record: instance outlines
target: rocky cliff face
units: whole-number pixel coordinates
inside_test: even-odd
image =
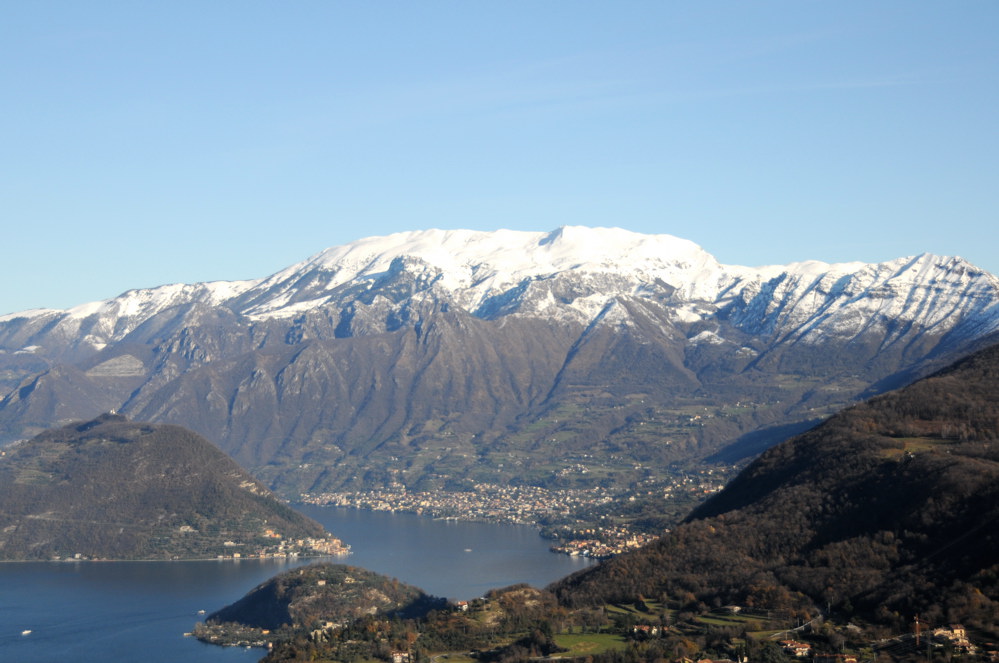
[[[6,441],[26,437],[40,428],[114,408],[143,420],[181,423],[203,434],[278,487],[289,492],[395,481],[440,483],[449,479],[502,478],[572,482],[611,481],[709,457],[732,460],[756,452],[792,425],[803,425],[869,392],[901,384],[994,338],[999,328],[999,280],[960,259],[925,255],[876,265],[807,263],[756,268],[721,265],[695,244],[667,235],[642,235],[614,229],[562,228],[551,233],[424,231],[363,240],[327,251],[262,280],[174,286],[127,292],[117,298],[64,311],[31,311],[0,318],[0,384],[8,391],[0,404],[0,428]],[[592,466],[593,471],[566,479],[568,466]]]

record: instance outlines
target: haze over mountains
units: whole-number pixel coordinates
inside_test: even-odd
[[[36,310],[0,317],[0,434],[5,442],[29,437],[43,428],[116,409],[138,420],[184,424],[213,441],[282,493],[390,485],[457,487],[471,480],[511,480],[578,485],[623,483],[707,459],[733,461],[751,455],[859,397],[902,384],[996,339],[999,332],[999,279],[958,258],[923,255],[880,264],[807,262],[758,268],[722,265],[693,243],[666,235],[641,235],[617,229],[566,227],[548,233],[427,230],[368,239],[336,247],[260,280],[162,286],[62,311]]]

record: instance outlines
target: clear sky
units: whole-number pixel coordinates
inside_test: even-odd
[[[0,11],[0,204],[2,227],[0,314],[39,306],[61,308],[167,283],[263,277],[330,246],[367,236],[424,228],[551,230],[562,225],[616,226],[639,232],[672,234],[694,241],[726,264],[760,265],[808,259],[880,261],[925,252],[960,256],[999,274],[999,2],[863,1],[559,0],[132,2],[31,0],[5,3]]]

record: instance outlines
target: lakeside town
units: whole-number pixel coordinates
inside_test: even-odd
[[[551,547],[553,552],[599,559],[613,556],[653,541],[667,531],[668,527],[652,527],[633,514],[641,512],[640,505],[672,505],[678,519],[685,515],[685,510],[721,489],[727,480],[728,473],[710,469],[661,481],[651,481],[627,492],[611,491],[602,487],[551,489],[535,486],[507,486],[489,483],[475,483],[469,491],[409,491],[402,483],[394,483],[381,490],[305,493],[300,501],[313,505],[381,511],[410,513],[434,518],[525,525],[540,528],[542,535],[555,541]]]
[[[227,555],[218,555],[219,559],[230,557],[237,559],[243,557],[257,558],[308,557],[321,556],[342,557],[350,554],[350,546],[335,536],[328,536],[321,538],[286,539],[278,532],[269,529],[263,534],[266,538],[275,540],[274,544],[262,547],[257,547],[254,551],[247,553],[233,552]],[[227,540],[224,544],[227,548],[237,548],[239,544]]]
[[[262,545],[260,541],[248,542],[240,542],[229,540],[222,542],[222,552],[213,555],[207,554],[201,557],[183,558],[186,562],[192,559],[208,560],[271,559],[309,557],[344,557],[350,554],[350,545],[332,535],[321,538],[308,537],[295,539],[287,538],[272,529],[267,529],[259,537],[272,542]],[[75,553],[66,555],[52,555],[51,562],[117,561],[108,557],[88,555],[83,553]],[[182,559],[179,555],[170,555],[167,559],[175,561]],[[190,528],[182,527],[181,530],[195,531]]]

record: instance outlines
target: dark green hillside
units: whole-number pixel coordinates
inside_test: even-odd
[[[104,415],[98,419],[45,432],[31,440],[4,451],[0,459],[0,560],[81,559],[166,559],[303,552],[315,547],[333,550],[333,542],[319,524],[292,510],[205,439],[179,426],[134,423],[115,415]]]
[[[233,638],[256,636],[267,640],[265,631],[281,629],[309,629],[336,628],[352,620],[367,616],[378,615],[406,618],[422,616],[430,610],[446,607],[446,600],[429,596],[419,589],[382,575],[356,567],[326,563],[311,565],[287,571],[261,584],[238,601],[208,616],[205,623],[198,626],[195,633],[202,640],[221,644],[232,644]]]
[[[918,614],[929,623],[959,622],[999,635],[999,346],[991,347],[913,385],[846,410],[815,429],[767,451],[716,496],[693,512],[679,528],[653,545],[557,583],[554,588],[564,603],[577,606],[646,597],[661,598],[698,608],[732,604],[787,610],[803,616],[829,611],[849,616],[859,613],[879,622],[900,627]]]

